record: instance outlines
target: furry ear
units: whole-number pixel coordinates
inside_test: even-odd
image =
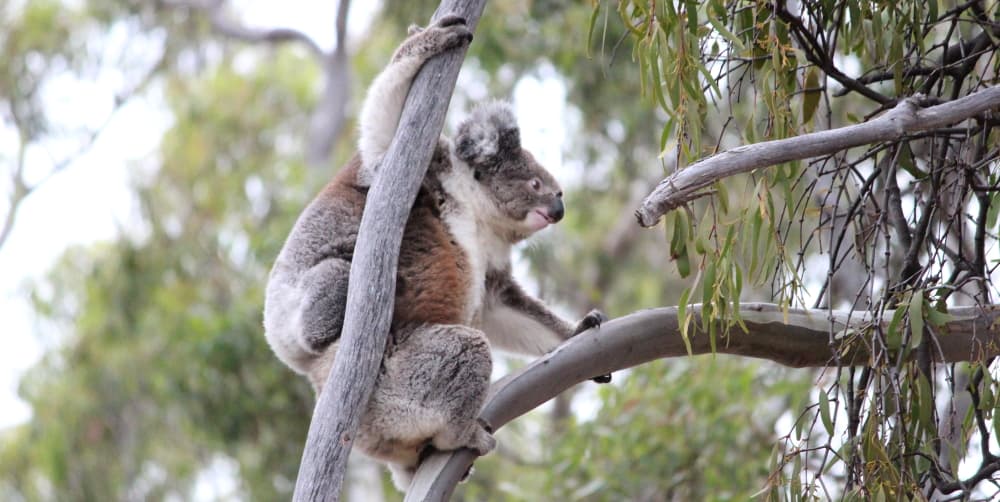
[[[493,164],[506,157],[518,154],[521,148],[519,130],[511,105],[502,101],[493,101],[477,107],[460,125],[455,143],[456,154],[462,160],[470,165]]]

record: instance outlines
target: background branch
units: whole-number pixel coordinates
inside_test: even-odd
[[[224,7],[226,3],[224,0],[205,0],[201,1],[193,0],[165,0],[164,5],[175,8],[184,8],[207,13],[211,26],[218,34],[250,43],[270,43],[293,42],[300,43],[316,56],[320,58],[325,57],[325,52],[311,37],[300,31],[285,27],[262,29],[255,29],[244,26],[226,17]]]
[[[308,134],[308,140],[305,150],[307,164],[313,167],[322,167],[327,164],[336,141],[339,137],[346,121],[346,111],[351,93],[351,78],[346,37],[348,16],[350,4],[350,0],[339,0],[336,22],[336,45],[332,53],[324,56],[320,59],[324,82],[323,90],[316,108],[311,116]]]
[[[624,369],[656,359],[689,355],[679,328],[678,308],[671,307],[641,311],[606,323],[575,337],[550,353],[493,385],[480,416],[496,429],[547,401],[573,385],[599,375]],[[865,365],[870,359],[868,333],[876,331],[868,311],[832,312],[821,310],[789,309],[786,313],[780,306],[771,304],[742,304],[739,310],[749,332],[733,328],[729,336],[718,340],[715,352],[770,360],[790,367],[821,367],[843,365]],[[1000,318],[1000,305],[951,309],[952,320],[942,329],[948,334],[937,338],[940,348],[931,355],[938,361],[947,362],[982,360],[1000,354],[1000,330],[993,323]],[[475,458],[473,451],[463,450],[435,453],[422,463],[406,497],[407,501],[442,501],[448,498]],[[691,355],[713,353],[709,336],[700,330],[700,305],[689,308],[695,314],[689,330]],[[884,318],[891,319],[894,311],[886,311]],[[838,335],[831,344],[831,329]]]
[[[642,203],[636,213],[640,225],[648,227],[656,223],[662,215],[701,195],[698,191],[723,178],[786,162],[830,154],[860,145],[903,138],[906,134],[944,127],[1000,107],[1000,87],[993,86],[976,92],[962,98],[932,107],[920,109],[918,97],[911,97],[902,101],[886,113],[868,122],[789,138],[741,146],[704,159],[676,172],[664,179]]]
[[[343,131],[346,120],[346,112],[351,93],[351,74],[347,44],[347,22],[351,0],[339,0],[335,21],[335,47],[330,51],[325,51],[310,37],[301,31],[282,27],[266,29],[255,29],[244,26],[226,16],[224,0],[165,0],[165,4],[174,8],[182,8],[205,13],[208,17],[213,31],[220,35],[248,43],[263,43],[276,44],[290,42],[304,45],[316,59],[322,72],[323,86],[318,102],[310,117],[306,143],[304,147],[306,164],[312,167],[326,167],[335,143]]]

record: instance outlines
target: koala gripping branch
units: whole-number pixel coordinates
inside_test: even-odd
[[[349,453],[364,409],[372,393],[392,318],[396,271],[404,227],[443,125],[447,109],[464,56],[465,48],[451,50],[427,62],[414,80],[404,107],[397,132],[382,162],[380,173],[371,186],[357,239],[349,281],[346,317],[336,359],[315,408],[301,462],[293,499],[297,501],[334,501],[339,499]],[[470,30],[474,30],[485,6],[485,0],[444,0],[435,12],[434,20],[447,13],[464,17]]]

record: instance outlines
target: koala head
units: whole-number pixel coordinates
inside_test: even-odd
[[[561,188],[549,172],[539,165],[531,153],[521,147],[519,129],[509,103],[492,102],[479,106],[459,127],[454,148],[455,155],[472,169],[474,178],[487,199],[498,230],[512,242],[521,240],[553,223],[558,222],[564,215]]]

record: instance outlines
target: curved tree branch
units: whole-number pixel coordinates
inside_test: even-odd
[[[396,270],[404,226],[443,126],[447,109],[465,53],[464,47],[435,56],[424,65],[412,84],[401,115],[395,137],[383,159],[379,173],[369,191],[357,238],[349,281],[347,304],[342,336],[333,366],[317,402],[310,426],[294,493],[295,501],[339,500],[348,457],[360,420],[372,392],[385,347],[393,310]],[[477,24],[487,0],[444,0],[435,14],[435,18],[451,13],[464,17],[472,31]]]
[[[679,329],[678,309],[672,307],[642,311],[607,322],[572,339],[550,353],[493,385],[480,416],[496,429],[554,397],[576,383],[656,359],[689,355]],[[770,360],[790,367],[823,367],[836,365],[838,360],[844,365],[864,365],[871,359],[867,347],[873,345],[867,334],[872,332],[873,322],[868,312],[832,312],[821,310],[790,309],[786,312],[774,304],[745,304],[740,307],[740,313],[749,331],[745,333],[734,328],[729,336],[718,340],[716,352]],[[994,324],[1000,317],[1000,305],[959,308],[949,311],[952,317],[937,339],[941,349],[932,355],[937,361],[950,362],[980,360],[1000,354],[1000,327]],[[471,449],[435,453],[422,463],[406,497],[407,501],[445,501],[476,458]],[[692,355],[713,353],[709,337],[696,329],[689,329]],[[689,310],[696,314],[690,328],[698,327],[700,307],[693,306]],[[893,311],[886,311],[884,319],[892,319]],[[831,329],[835,335],[831,344]]]
[[[853,147],[883,141],[897,140],[911,133],[941,128],[1000,108],[1000,85],[980,90],[962,98],[927,108],[920,108],[921,95],[902,100],[892,109],[869,122],[777,140],[741,146],[701,160],[664,178],[635,212],[641,226],[653,226],[662,215],[704,194],[700,190],[723,178],[782,163],[830,154]]]

